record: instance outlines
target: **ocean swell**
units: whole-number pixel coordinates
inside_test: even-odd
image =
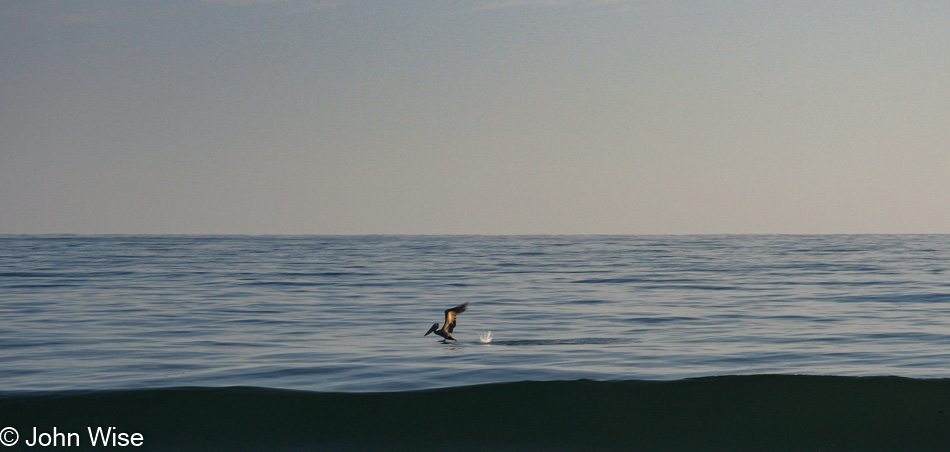
[[[0,395],[0,427],[16,427],[22,441],[10,450],[43,449],[24,446],[34,431],[86,432],[87,428],[112,427],[126,433],[141,433],[145,443],[138,450],[181,451],[236,450],[416,450],[435,448],[456,451],[499,450],[790,451],[950,451],[950,380],[868,377],[759,375],[711,377],[670,381],[539,381],[491,384],[418,391],[367,393],[324,393],[244,387],[210,388],[177,388],[87,392],[7,393]],[[95,449],[82,437],[79,446],[68,450]]]

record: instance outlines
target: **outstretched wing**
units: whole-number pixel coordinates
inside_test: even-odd
[[[456,323],[456,316],[466,310],[468,303],[464,303],[464,304],[454,307],[445,311],[445,320],[443,328],[447,333],[452,333],[455,327]]]

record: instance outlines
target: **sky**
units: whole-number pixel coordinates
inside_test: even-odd
[[[8,0],[0,8],[0,234],[701,234],[950,233],[950,1],[697,1],[549,0],[367,1],[243,0],[89,1]]]

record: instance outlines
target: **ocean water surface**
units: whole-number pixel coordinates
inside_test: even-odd
[[[344,434],[356,420],[379,431],[393,449],[413,449],[451,421],[496,426],[468,444],[472,450],[587,449],[706,450],[949,450],[950,438],[950,344],[950,236],[939,235],[723,236],[0,236],[0,425],[16,425],[25,440],[30,426],[74,423],[77,430],[96,419],[150,432],[147,444],[158,450],[268,450],[267,443],[286,450],[386,450],[356,431]],[[212,411],[189,421],[205,432],[226,432],[200,443],[169,420],[200,397]],[[442,345],[434,335],[422,337],[432,323],[442,322],[444,309],[469,302],[453,333],[459,342]],[[223,441],[238,424],[250,429],[264,410],[285,430],[251,440]],[[773,427],[796,421],[798,435],[759,427],[774,414]],[[553,428],[578,434],[547,443],[539,437]],[[819,418],[842,433],[824,438],[812,423]],[[519,412],[535,421],[514,428],[511,416]],[[858,424],[831,415],[857,415]],[[492,342],[479,340],[490,330]]]

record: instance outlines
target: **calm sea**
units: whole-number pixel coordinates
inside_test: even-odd
[[[819,400],[841,391],[823,386],[830,380],[857,392],[861,382],[874,381],[879,391],[901,393],[891,379],[853,377],[907,376],[896,381],[938,385],[944,394],[950,374],[950,235],[726,236],[0,236],[0,391],[10,403],[40,407],[35,398],[92,396],[176,397],[189,387],[223,407],[217,391],[265,391],[271,404],[290,394],[307,397],[376,397],[382,394],[449,398],[440,402],[464,419],[466,407],[454,404],[446,392],[498,387],[494,397],[541,392],[552,398],[575,391],[592,401],[609,385],[671,389],[669,385],[729,383],[754,393],[754,382],[799,389]],[[430,324],[443,321],[443,310],[467,302],[469,310],[458,317],[454,344],[441,344],[434,335],[423,337]],[[375,449],[374,444],[351,443],[343,437],[333,439],[334,447]],[[623,448],[631,444],[615,437],[595,448]],[[677,449],[672,432],[669,441],[656,440],[656,448]],[[504,438],[477,450],[514,446]],[[926,449],[950,436],[942,433],[917,449]],[[950,399],[940,401],[929,413],[950,409]],[[41,424],[46,411],[36,407],[32,418]],[[930,401],[937,393],[907,389]],[[107,406],[142,407],[125,399]],[[791,450],[811,450],[809,445],[784,444]],[[141,429],[156,428],[154,418],[146,418]]]

